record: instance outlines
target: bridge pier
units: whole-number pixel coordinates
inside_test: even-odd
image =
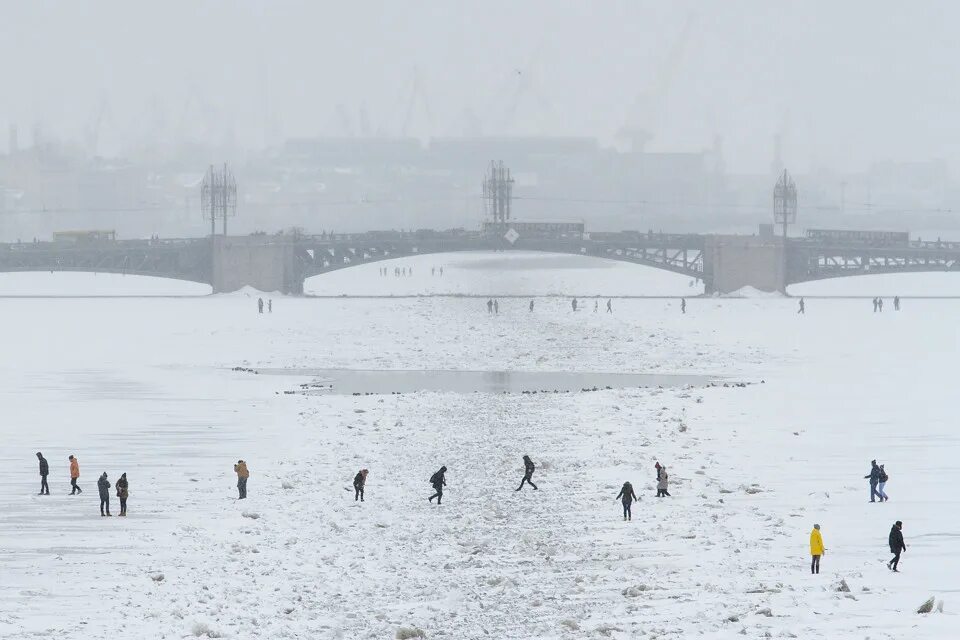
[[[254,236],[215,236],[212,240],[212,272],[211,285],[214,293],[223,293],[235,291],[247,286],[266,292],[277,291],[286,294],[303,294],[303,278],[296,267],[294,241],[286,236]]]
[[[767,292],[784,292],[786,283],[783,239],[773,237],[724,235],[706,236],[703,260],[703,271],[707,294],[727,294],[748,286]]]

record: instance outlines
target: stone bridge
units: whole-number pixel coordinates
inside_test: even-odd
[[[907,242],[894,246],[870,246],[864,244],[788,239],[766,236],[640,233],[636,232],[593,233],[575,237],[507,238],[474,232],[425,230],[407,233],[390,231],[354,234],[217,236],[197,239],[104,241],[72,244],[48,242],[0,244],[0,272],[29,271],[77,271],[156,276],[211,284],[214,292],[229,292],[248,285],[263,291],[302,294],[305,278],[366,263],[411,256],[464,251],[538,251],[605,258],[668,270],[703,281],[707,292],[727,293],[748,286],[767,291],[784,290],[787,285],[811,280],[864,274],[960,270],[960,243]]]

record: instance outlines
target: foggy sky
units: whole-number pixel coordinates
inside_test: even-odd
[[[32,126],[39,123],[46,134],[82,140],[102,111],[99,151],[110,155],[152,138],[235,142],[256,148],[288,137],[360,133],[363,108],[372,134],[400,135],[416,77],[426,100],[416,99],[406,133],[423,138],[467,133],[585,135],[610,143],[624,126],[651,130],[653,150],[702,150],[721,135],[728,170],[763,174],[771,165],[774,134],[783,135],[784,160],[796,170],[826,167],[858,171],[873,161],[945,159],[960,166],[960,132],[955,124],[960,107],[955,82],[960,50],[954,31],[960,5],[934,2],[823,1],[789,2],[559,2],[555,0],[423,2],[198,1],[132,2],[34,2],[5,4],[0,27],[0,125],[19,124],[21,147],[30,144]]]

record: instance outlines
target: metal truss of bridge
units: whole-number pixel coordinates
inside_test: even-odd
[[[946,271],[960,271],[960,243],[950,242],[905,242],[891,246],[874,246],[852,243],[844,243],[790,239],[788,246],[788,284],[823,279],[861,275]]]

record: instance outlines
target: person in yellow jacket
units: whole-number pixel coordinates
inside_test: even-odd
[[[234,466],[234,470],[237,474],[238,478],[238,485],[239,499],[245,499],[247,495],[246,487],[249,476],[249,471],[245,462],[241,459]]]
[[[810,536],[810,549],[812,558],[811,569],[811,574],[819,574],[821,556],[825,553],[825,549],[821,533],[819,524],[815,524]]]

